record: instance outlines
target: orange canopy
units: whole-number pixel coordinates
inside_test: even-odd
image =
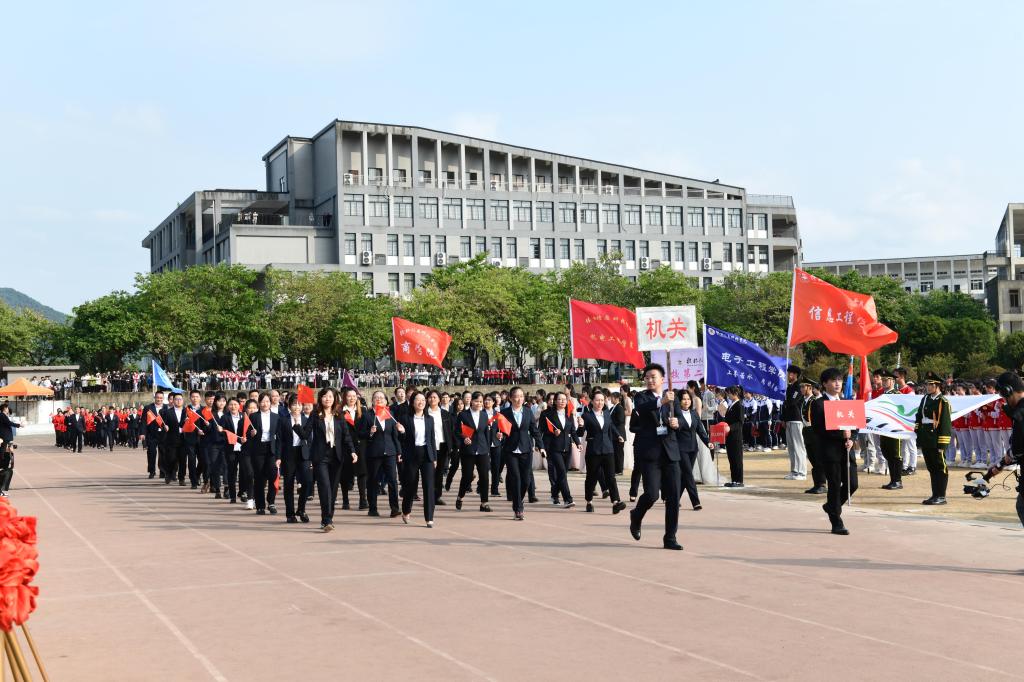
[[[42,396],[49,397],[54,395],[53,390],[30,383],[27,379],[22,378],[7,386],[0,388],[0,396],[24,397],[27,396]]]

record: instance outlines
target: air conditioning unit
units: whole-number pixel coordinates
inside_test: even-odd
[[[704,271],[710,271],[712,268],[712,258],[703,258],[701,261],[701,269]]]
[[[643,256],[639,258],[639,269],[646,270],[650,269],[650,257]]]
[[[373,251],[361,251],[360,261],[362,265],[367,266],[372,265],[373,261]]]
[[[344,174],[343,179],[343,184],[349,186],[354,185],[355,183],[354,178],[352,174]]]
[[[609,195],[614,194],[615,189],[614,186],[610,185],[606,185],[602,187],[602,192],[603,194],[607,194]]]
[[[501,267],[503,261],[499,258],[491,258],[489,263],[493,266],[497,267]]]
[[[492,191],[499,190],[500,186],[500,182],[498,181],[494,180],[490,181],[490,188]]]
[[[447,259],[446,254],[442,252],[434,253],[434,265],[438,267],[445,267]]]

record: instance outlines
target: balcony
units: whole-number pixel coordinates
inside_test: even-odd
[[[762,206],[766,207],[795,209],[792,196],[784,195],[775,195],[747,194],[747,206]]]
[[[641,187],[632,187],[628,186],[623,188],[623,194],[626,196],[641,196],[642,192]]]

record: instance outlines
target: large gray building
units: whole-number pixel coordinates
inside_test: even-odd
[[[742,187],[654,172],[421,128],[335,120],[311,138],[287,136],[265,155],[266,190],[214,190],[193,192],[143,239],[154,272],[208,263],[230,262],[257,268],[342,270],[368,283],[373,294],[406,294],[434,268],[485,252],[494,264],[544,271],[598,258],[601,254],[621,252],[623,275],[634,278],[644,270],[664,266],[696,277],[704,287],[735,271],[763,273],[801,265],[801,244],[794,204],[790,196],[748,194]]]

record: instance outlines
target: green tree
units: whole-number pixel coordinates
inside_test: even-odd
[[[145,323],[140,312],[137,297],[124,291],[116,291],[75,307],[72,312],[72,318],[66,332],[65,341],[67,355],[87,371],[107,371],[121,368],[129,358],[137,357],[143,346],[143,328]]]
[[[32,350],[33,340],[28,334],[24,320],[23,313],[16,311],[0,301],[0,361],[4,364],[16,365],[26,363]]]
[[[939,376],[945,378],[953,375],[956,364],[956,359],[952,354],[944,353],[936,353],[924,356],[917,362],[916,368],[919,381],[929,372],[933,372]]]
[[[746,337],[771,351],[779,353],[784,352],[788,333],[792,287],[792,273],[773,273],[766,275],[757,275],[750,273],[732,273],[718,286],[712,286],[703,292],[703,316],[706,323]]]
[[[959,319],[953,318],[953,324],[947,324],[947,329],[943,347],[944,352],[963,357],[969,354],[977,354],[982,355],[988,360],[992,359],[996,352],[997,342],[995,330],[991,321],[980,319]]]
[[[1002,336],[999,340],[998,345],[997,358],[998,362],[1004,366],[1020,370],[1024,364],[1024,332],[1013,332]]]
[[[227,365],[231,355],[236,356],[241,364],[247,365],[258,359],[276,357],[280,352],[270,328],[268,302],[261,289],[262,283],[259,273],[240,265],[223,264],[196,266],[184,271],[188,296],[199,313],[199,332],[192,340],[192,345],[210,351],[221,366]]]
[[[923,315],[912,319],[906,324],[905,329],[901,335],[900,342],[902,347],[911,351],[915,357],[922,357],[942,352],[946,347],[945,343],[949,330],[949,326],[945,320],[937,316]]]

